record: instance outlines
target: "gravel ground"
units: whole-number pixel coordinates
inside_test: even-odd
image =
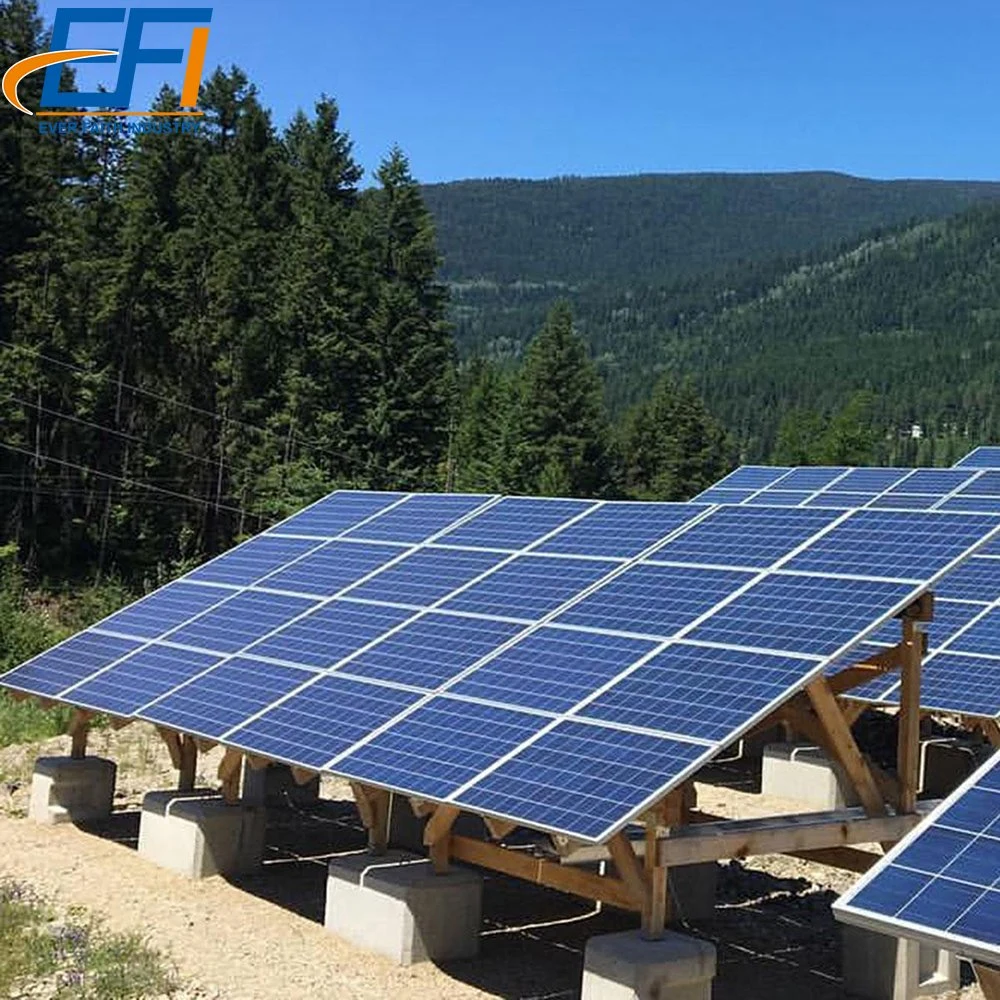
[[[635,927],[635,917],[500,876],[487,874],[481,955],[475,960],[400,969],[329,934],[322,927],[326,861],[332,855],[361,849],[365,838],[345,785],[324,778],[321,803],[306,810],[274,810],[263,869],[252,877],[191,882],[148,864],[136,855],[140,796],[151,788],[172,786],[175,776],[164,748],[150,726],[135,724],[119,731],[103,730],[91,735],[91,753],[107,755],[120,764],[116,808],[111,820],[92,829],[39,827],[24,820],[32,762],[41,753],[68,753],[68,739],[0,750],[0,875],[12,875],[66,905],[85,905],[117,929],[142,929],[156,945],[169,954],[187,985],[183,1000],[301,1000],[314,997],[375,1000],[405,995],[413,1000],[501,997],[511,1000],[558,1000],[578,997],[584,946],[590,936]],[[774,856],[721,865],[715,918],[686,926],[689,933],[712,940],[719,950],[714,1000],[831,1000],[847,996],[842,984],[839,928],[830,913],[830,903],[856,876],[799,859]],[[746,774],[720,772],[715,776],[730,786],[699,784],[699,802],[706,811],[744,817],[796,811],[797,805],[753,794]],[[200,780],[211,784],[221,750],[201,757]],[[972,984],[942,1000],[978,1000],[982,993]]]

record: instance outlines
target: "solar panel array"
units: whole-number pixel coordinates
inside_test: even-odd
[[[5,686],[115,715],[138,718],[280,760],[601,843],[909,602],[1000,527],[1000,517],[922,512],[799,510],[458,495],[391,494],[341,491],[206,564],[0,678]]]
[[[843,921],[896,937],[907,937],[940,946],[965,957],[1000,965],[1000,753],[991,759],[833,905],[834,914]]]
[[[980,446],[954,464],[953,468],[991,468],[996,469],[1000,468],[1000,446]]]
[[[779,468],[743,466],[695,499],[701,502],[733,500],[744,506],[771,504],[816,509],[911,509],[994,513],[1000,503],[1000,471],[961,464],[979,454],[985,463],[988,451],[1000,454],[1000,449],[979,448],[953,469],[913,469],[822,467]],[[1000,717],[1000,543],[993,542],[942,580],[936,588],[935,618],[929,627],[930,648],[923,667],[921,701],[925,709],[987,717]],[[898,704],[900,682],[897,674],[891,672],[849,693],[850,697],[883,704]],[[899,626],[887,625],[872,635],[858,650],[863,654],[879,652],[899,641]]]

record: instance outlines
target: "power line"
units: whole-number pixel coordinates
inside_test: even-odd
[[[38,455],[33,451],[15,446],[0,441],[0,447],[9,451],[19,453],[31,458],[71,468],[130,486],[136,486],[179,499],[243,515],[262,518],[266,515],[191,495],[171,490],[138,480],[120,477],[48,455]]]

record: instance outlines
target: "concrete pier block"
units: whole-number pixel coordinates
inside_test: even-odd
[[[325,918],[325,928],[358,946],[379,953],[403,967],[426,960],[439,961],[474,957],[478,954],[482,906],[482,875],[467,869],[454,867],[446,874],[436,874],[429,860],[407,852],[394,850],[376,857],[366,852],[333,858],[329,864]]]
[[[93,821],[107,818],[111,813],[116,777],[116,764],[110,760],[90,756],[77,759],[69,757],[41,757],[36,760],[32,781],[29,808],[29,818],[44,824]]]
[[[148,792],[143,799],[139,834],[138,853],[156,864],[192,879],[254,871],[261,863],[265,846],[266,812],[263,806],[242,803],[229,804],[214,790],[201,789],[187,792],[173,790]]]
[[[586,944],[581,995],[581,1000],[711,1000],[712,984],[716,971],[716,949],[712,943],[668,931],[659,940],[646,940],[637,930],[591,937]]]
[[[851,925],[843,925],[842,930],[844,987],[846,992],[866,1000],[913,1000],[920,997],[929,997],[960,990],[959,960],[955,954],[911,940],[891,937]]]
[[[761,793],[810,804],[820,811],[834,810],[859,804],[856,794],[841,766],[829,758],[822,749],[812,745],[800,743],[776,743],[764,747],[761,784]]]
[[[311,780],[303,785],[295,781],[290,767],[282,764],[271,764],[266,767],[258,769],[246,767],[243,774],[241,799],[246,804],[260,805],[272,807],[313,805],[319,800],[320,778],[318,774]]]

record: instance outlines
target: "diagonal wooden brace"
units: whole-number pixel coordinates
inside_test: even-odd
[[[423,841],[427,848],[436,872],[440,874],[446,872],[449,864],[451,831],[454,823],[461,811],[459,807],[447,804],[442,804],[437,807],[425,826],[423,834]]]
[[[387,848],[390,795],[389,791],[357,782],[351,782],[350,787],[363,823],[368,833],[369,851],[374,854],[383,854]]]
[[[238,801],[240,794],[240,781],[242,772],[243,756],[241,751],[229,748],[225,753],[218,767],[218,777],[221,782],[221,791],[226,802],[232,804]]]

